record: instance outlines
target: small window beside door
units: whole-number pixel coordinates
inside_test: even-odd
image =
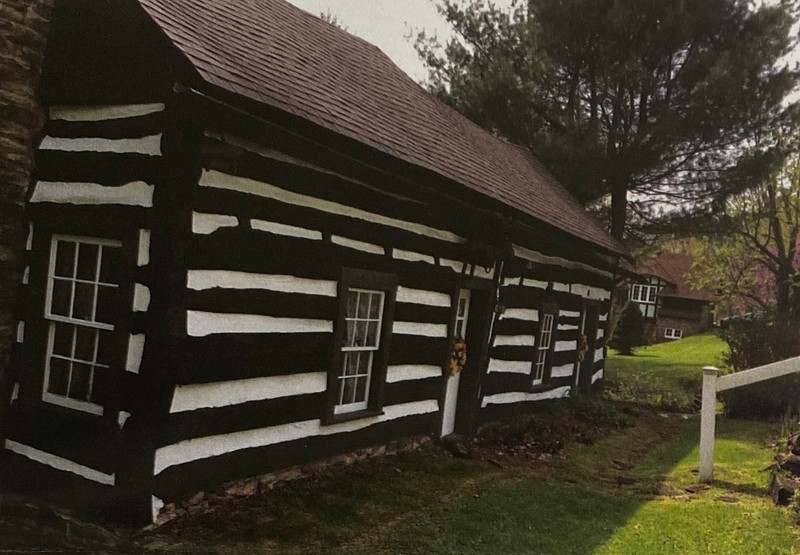
[[[537,386],[545,384],[549,381],[553,362],[553,356],[555,340],[555,333],[557,329],[559,309],[556,304],[547,303],[542,306],[539,316],[539,327],[534,347],[535,349],[531,375],[532,381],[532,386]]]

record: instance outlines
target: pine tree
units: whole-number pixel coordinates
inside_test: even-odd
[[[760,138],[788,123],[797,111],[783,103],[798,81],[798,72],[783,61],[797,42],[791,30],[798,4],[786,0],[756,5],[748,0],[527,0],[509,12],[481,0],[439,0],[440,10],[457,35],[444,46],[421,32],[415,46],[429,69],[429,88],[441,99],[483,127],[535,152],[569,190],[585,203],[610,197],[609,214],[611,233],[620,240],[633,214],[642,221],[660,214],[666,200],[681,210],[693,201],[707,210],[717,206],[710,201],[753,182],[753,174],[764,175],[772,157]]]
[[[644,329],[644,318],[637,304],[628,300],[622,311],[611,338],[609,342],[609,346],[619,351],[620,354],[627,355],[632,355],[635,347],[645,344]]]

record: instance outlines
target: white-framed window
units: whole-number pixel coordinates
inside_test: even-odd
[[[347,293],[345,341],[342,351],[342,366],[338,375],[339,387],[338,401],[334,410],[334,414],[364,410],[369,407],[370,383],[373,372],[374,358],[380,346],[385,295],[384,291],[350,288]]]
[[[655,304],[657,297],[658,287],[654,285],[649,285],[633,284],[631,287],[630,296],[630,300],[637,302],[648,304]]]
[[[99,415],[103,415],[103,407],[96,402],[95,389],[97,374],[110,368],[113,339],[120,286],[121,241],[66,235],[53,235],[51,242],[44,317],[48,324],[48,329],[42,399],[47,402]]]
[[[547,380],[550,368],[552,364],[551,356],[553,337],[558,315],[558,308],[553,305],[546,305],[540,312],[540,324],[538,336],[535,345],[535,350],[532,375],[532,385],[536,386],[542,384]]]
[[[682,329],[669,328],[665,328],[664,337],[670,339],[682,339]]]

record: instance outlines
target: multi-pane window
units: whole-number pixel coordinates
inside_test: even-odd
[[[335,354],[328,372],[328,393],[327,406],[323,421],[327,424],[379,414],[381,410],[393,321],[393,316],[398,284],[397,275],[358,269],[344,268],[338,285],[339,307],[337,319],[334,325]]]
[[[544,383],[548,372],[548,365],[550,362],[554,330],[556,322],[557,309],[553,311],[552,307],[547,310],[542,310],[540,317],[540,325],[538,337],[535,346],[535,356],[533,364],[533,385],[538,385]]]
[[[682,330],[680,329],[669,328],[665,328],[665,332],[664,336],[665,338],[674,339],[678,339],[682,338]]]
[[[656,303],[658,287],[653,285],[649,285],[633,284],[631,288],[630,297],[632,301],[650,304],[654,304]]]
[[[342,366],[338,377],[339,385],[338,401],[335,408],[335,414],[367,409],[369,402],[370,385],[375,355],[380,348],[380,343],[385,293],[380,291],[361,289],[348,289],[347,296],[345,342],[342,348]]]
[[[100,415],[104,411],[96,400],[95,389],[97,374],[110,368],[112,346],[120,284],[119,273],[121,254],[121,242],[109,240],[61,235],[52,237],[44,317],[48,322],[48,331],[42,400],[56,404]]]

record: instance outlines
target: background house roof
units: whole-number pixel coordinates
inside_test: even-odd
[[[661,296],[683,298],[710,302],[714,300],[714,293],[706,290],[697,291],[691,288],[685,278],[692,268],[693,260],[691,256],[685,254],[664,252],[653,258],[641,263],[637,269],[639,274],[657,277],[671,283],[659,292]]]
[[[209,84],[298,116],[402,160],[433,171],[573,235],[617,254],[626,252],[530,152],[491,135],[435,98],[411,79],[378,48],[281,0],[139,0],[141,5]]]

